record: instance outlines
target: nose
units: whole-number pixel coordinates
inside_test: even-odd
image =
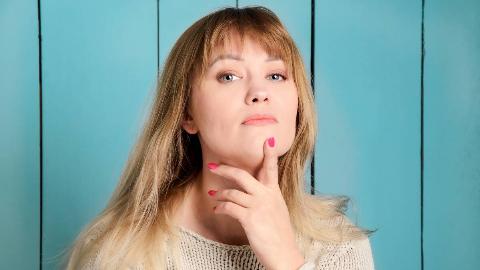
[[[268,92],[265,87],[261,84],[257,82],[253,82],[250,86],[250,88],[246,97],[246,102],[249,106],[255,103],[261,103],[268,102],[270,97]]]

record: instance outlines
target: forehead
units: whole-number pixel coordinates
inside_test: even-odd
[[[242,55],[245,49],[253,49],[262,53],[269,55],[266,49],[257,41],[247,36],[242,39],[236,35],[226,39],[218,42],[210,49],[209,58],[210,61],[220,55]]]
[[[245,46],[252,46],[256,49],[260,49],[270,56],[284,56],[280,58],[285,58],[287,55],[281,55],[283,50],[282,51],[283,44],[278,39],[276,40],[267,33],[263,33],[252,30],[246,30],[241,33],[239,31],[230,29],[221,34],[216,35],[216,37],[212,38],[207,49],[207,55],[209,58],[214,57],[215,54],[219,54],[231,52],[236,52],[241,53]]]
[[[208,67],[210,67],[218,61],[223,59],[244,60],[242,56],[246,50],[253,51],[260,54],[264,55],[267,61],[282,60],[279,56],[275,55],[270,55],[259,43],[254,41],[250,39],[245,39],[243,43],[239,41],[225,43],[225,44],[215,47],[212,51],[208,60]]]

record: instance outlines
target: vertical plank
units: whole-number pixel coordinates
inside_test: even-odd
[[[348,214],[359,226],[379,230],[370,238],[376,269],[420,269],[420,94],[420,55],[421,1],[327,1],[316,1],[315,10],[315,79],[317,110],[319,117],[319,134],[316,147],[315,162],[316,188],[320,193],[348,195],[351,199]],[[399,255],[403,260],[398,263]]]
[[[310,78],[311,70],[310,72],[311,46],[311,1],[304,0],[300,1],[295,1],[295,4],[292,4],[292,1],[284,0],[279,1],[267,0],[241,0],[239,3],[239,7],[258,5],[264,6],[272,10],[280,19],[287,29],[287,30],[294,40],[296,45],[299,49],[303,59],[308,78]],[[308,165],[305,172],[305,189],[308,194],[310,191],[310,166]]]
[[[425,1],[425,57],[424,74],[425,108],[424,112],[425,122],[425,152],[424,185],[425,189],[424,216],[424,241],[425,269],[462,269],[467,270],[480,269],[480,233],[478,229],[480,225],[480,75],[480,2],[473,0],[456,2],[444,1]]]
[[[292,5],[292,1],[284,0],[277,1],[271,0],[239,0],[239,7],[258,5],[264,6],[272,10],[281,20],[294,40],[302,55],[307,72],[310,72],[310,54],[311,52],[310,47],[311,31],[310,33],[311,25],[311,1],[306,0],[296,1],[294,5]]]
[[[131,147],[140,127],[148,101],[148,95],[154,91],[157,68],[157,1],[98,1],[88,0],[73,4],[67,1],[41,1],[43,42],[44,135],[44,251],[44,269],[57,269],[61,253],[76,237],[82,227],[102,210],[117,183]]]
[[[176,41],[185,30],[198,19],[217,9],[224,7],[231,6],[235,7],[235,0],[218,0],[199,2],[195,2],[184,0],[163,0],[159,2],[159,17],[160,21],[159,25],[160,41],[159,51],[161,67],[162,68],[168,54]]]
[[[1,218],[0,227],[0,269],[36,269],[39,265],[39,213],[39,173],[40,169],[39,126],[39,111],[38,26],[37,5],[35,1],[1,1],[0,6],[0,117],[1,134],[0,141],[0,214]]]

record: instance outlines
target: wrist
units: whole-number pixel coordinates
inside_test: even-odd
[[[283,260],[279,266],[274,269],[281,270],[299,270],[306,262],[303,255],[297,250],[295,250],[292,254],[291,250],[287,256],[282,257],[288,260],[287,261]]]

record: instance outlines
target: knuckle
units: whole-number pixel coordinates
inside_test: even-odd
[[[231,202],[226,202],[222,204],[222,209],[226,210],[227,211],[231,211],[233,206]]]
[[[268,191],[268,189],[267,188],[263,188],[258,191],[259,197],[264,198],[269,198],[266,196],[269,196]]]
[[[249,174],[245,171],[239,169],[237,172],[237,176],[240,178],[246,178]]]
[[[240,175],[238,174],[242,171],[240,169],[233,167],[231,169],[230,167],[231,174],[234,175]]]
[[[234,196],[234,191],[232,190],[228,190],[224,191],[224,196],[227,198],[233,198]]]
[[[230,169],[230,173],[232,180],[235,182],[239,182],[240,180],[238,179],[242,177],[242,171],[240,169],[236,168],[232,168]]]

